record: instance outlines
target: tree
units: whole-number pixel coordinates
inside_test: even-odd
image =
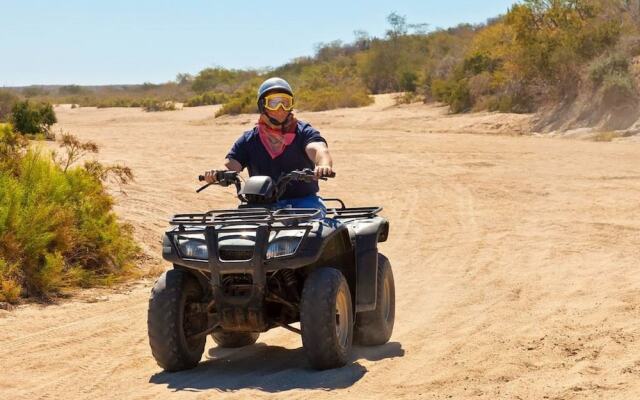
[[[355,30],[353,33],[355,38],[354,42],[354,46],[359,50],[361,51],[369,49],[371,42],[371,38],[367,31],[363,30]]]
[[[192,75],[188,73],[178,73],[175,80],[177,84],[181,85],[185,85],[190,84],[193,80],[194,79]]]
[[[387,30],[386,35],[391,38],[395,39],[401,36],[406,35],[408,29],[406,21],[406,16],[402,16],[395,12],[391,12],[387,17],[387,22],[391,25],[391,29]]]

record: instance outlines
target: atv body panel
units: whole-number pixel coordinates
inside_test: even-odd
[[[171,222],[176,227],[166,232],[163,239],[163,258],[179,267],[198,271],[207,278],[210,293],[220,327],[228,331],[241,331],[264,332],[275,326],[265,311],[268,294],[267,278],[280,270],[299,271],[300,276],[305,276],[318,267],[330,266],[340,269],[348,283],[354,307],[356,312],[372,310],[375,306],[376,296],[377,242],[386,240],[388,233],[388,220],[376,215],[380,208],[351,208],[330,209],[326,218],[319,218],[318,209],[288,209],[274,210],[269,208],[245,206],[235,210],[215,210],[202,214],[181,214],[174,216]],[[206,257],[189,257],[179,243],[182,237],[198,237],[206,246]],[[268,249],[275,240],[299,241],[290,253],[271,257]],[[242,284],[235,285],[231,291],[225,284],[225,278],[232,275],[244,277]]]

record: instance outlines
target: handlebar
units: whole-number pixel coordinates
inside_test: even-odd
[[[337,175],[333,172],[329,175],[322,177],[316,178],[315,174],[313,170],[309,168],[304,169],[291,171],[290,173],[284,175],[279,178],[278,183],[282,180],[290,178],[293,180],[300,180],[306,182],[310,182],[314,180],[319,179],[325,180],[328,178],[333,178]]]
[[[208,183],[195,191],[198,193],[205,189],[213,184],[217,184],[221,186],[226,187],[234,184],[239,192],[240,186],[240,181],[238,177],[238,172],[234,171],[226,170],[221,171],[216,171],[215,176],[215,182],[211,183]],[[205,181],[205,175],[199,175],[198,178],[199,181]]]
[[[316,178],[314,171],[310,168],[306,168],[301,170],[295,170],[281,176],[275,184],[277,193],[277,199],[283,193],[289,183],[293,181],[312,182],[317,179],[326,180],[329,178],[334,178],[336,175],[335,171],[325,177]],[[238,193],[240,190],[240,180],[236,171],[224,170],[215,172],[215,183],[208,183],[195,191],[199,192],[213,184],[217,184],[224,187],[234,184],[236,186]],[[205,181],[205,175],[198,175],[198,181]]]
[[[222,186],[227,186],[234,183],[237,180],[238,172],[229,170],[219,170],[221,171],[216,171],[215,176],[215,183],[219,184]],[[199,175],[198,178],[199,181],[205,181],[205,175]]]

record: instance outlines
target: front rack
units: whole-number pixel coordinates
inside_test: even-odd
[[[271,210],[264,208],[242,208],[240,209],[233,209],[213,210],[203,213],[176,214],[170,221],[170,225],[182,226],[186,225],[191,226],[207,226],[222,225],[227,226],[253,224],[264,225],[271,225],[275,223],[280,223],[286,225],[291,224],[308,222],[322,217],[322,213],[319,209],[303,208],[286,208],[275,210]],[[359,207],[349,208],[344,207],[340,208],[327,208],[326,217],[341,220],[365,218],[372,218],[382,211],[382,207]]]
[[[222,210],[212,210],[205,213],[183,214],[176,214],[170,221],[171,225],[207,226],[222,225],[226,226],[251,224],[268,225],[275,223],[289,224],[307,222],[321,217],[321,211],[316,209],[299,209],[291,208],[275,210],[271,210],[264,208],[246,208],[242,209]]]

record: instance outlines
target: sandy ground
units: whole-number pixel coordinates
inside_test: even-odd
[[[352,361],[345,368],[317,373],[307,368],[298,335],[278,328],[262,335],[257,345],[237,350],[217,350],[210,341],[199,368],[176,374],[163,373],[151,357],[146,334],[146,310],[151,281],[142,281],[117,290],[91,291],[55,306],[28,305],[0,315],[0,399],[73,399],[96,398],[177,399],[289,397],[295,398],[556,399],[640,399],[640,143],[604,143],[516,136],[527,130],[529,116],[486,114],[448,116],[443,108],[419,105],[392,107],[384,96],[373,106],[362,109],[300,114],[321,130],[330,144],[339,178],[322,184],[322,195],[342,198],[351,206],[383,205],[391,224],[391,237],[380,249],[391,259],[396,279],[397,306],[396,325],[390,344],[375,348],[356,348]],[[231,190],[213,189],[196,196],[194,176],[218,164],[235,138],[254,122],[255,116],[213,118],[213,106],[162,113],[145,113],[136,109],[58,109],[59,126],[85,139],[91,139],[102,145],[101,161],[125,163],[135,171],[137,179],[118,200],[117,212],[136,227],[136,234],[147,252],[159,254],[160,236],[172,212],[203,210],[235,204]]]

